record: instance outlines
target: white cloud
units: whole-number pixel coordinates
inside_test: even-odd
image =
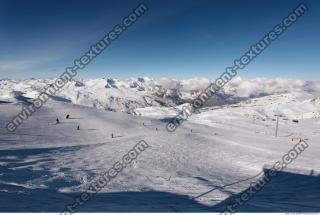
[[[282,78],[273,78],[275,79],[267,78],[261,78],[249,79],[238,77],[236,77],[224,88],[226,92],[234,94],[234,92],[236,96],[243,97],[256,96],[262,94],[270,94],[290,92],[303,92],[301,91],[312,93],[320,93],[320,82],[318,81],[311,82],[311,81],[298,80],[294,80]]]
[[[36,62],[25,60],[14,60],[10,61],[0,61],[0,71],[6,72],[7,71],[21,70],[31,68],[35,63]]]
[[[39,58],[31,59],[5,60],[0,60],[0,72],[5,72],[16,71],[30,69],[34,67],[51,61],[55,59],[56,58],[46,57],[37,57]]]

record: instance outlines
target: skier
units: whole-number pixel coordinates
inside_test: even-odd
[[[69,119],[70,115],[68,113],[66,116],[66,119]]]
[[[59,124],[59,119],[57,117],[56,122],[56,124]]]
[[[191,128],[191,134],[193,130]]]
[[[111,135],[112,138],[114,138],[113,132]]]
[[[79,124],[77,127],[77,130],[80,130]]]
[[[143,121],[143,126],[145,126],[145,123]]]
[[[310,173],[311,176],[315,175],[314,174],[314,170],[312,169]]]
[[[158,128],[156,128],[156,131],[158,131]]]

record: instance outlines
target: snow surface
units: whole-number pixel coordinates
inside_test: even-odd
[[[301,212],[320,211],[320,193],[319,189],[320,155],[320,109],[319,88],[316,82],[309,82],[279,79],[237,80],[224,91],[246,99],[236,103],[204,108],[198,113],[193,115],[173,133],[167,132],[165,118],[175,115],[181,107],[167,107],[159,104],[145,105],[143,97],[148,93],[146,83],[154,80],[145,78],[132,81],[108,80],[104,79],[83,81],[77,84],[73,83],[47,103],[13,133],[8,132],[5,128],[6,123],[14,117],[28,101],[36,96],[41,88],[52,80],[28,80],[22,81],[4,80],[0,82],[0,189],[0,211],[36,211],[59,212],[87,187],[87,183],[82,183],[85,177],[89,181],[109,168],[142,139],[151,145],[127,168],[114,179],[92,200],[78,209],[82,211],[101,212],[112,211],[145,211],[197,212],[222,211],[229,199],[247,189],[267,164],[271,165],[295,145],[291,138],[300,137],[307,139],[309,147],[289,168],[270,184],[255,198],[243,207],[241,211],[272,211],[283,212],[292,211]],[[275,114],[280,114],[279,137],[274,137],[275,123]],[[132,114],[122,113],[124,106],[130,101],[134,102]],[[111,106],[116,112],[102,110],[98,104]],[[161,80],[167,84],[176,86],[187,81],[174,82]],[[62,123],[55,125],[57,116]],[[64,119],[68,112],[72,119]],[[116,138],[111,138],[111,133],[115,134]],[[299,123],[291,122],[298,118]],[[115,98],[111,103],[110,96]],[[315,173],[310,176],[311,169]],[[264,89],[256,88],[263,85]],[[81,129],[76,129],[79,124]]]
[[[166,78],[156,79],[146,78],[133,78],[126,80],[121,80],[108,78],[72,81],[54,96],[53,99],[96,108],[120,112],[133,113],[137,108],[154,107],[174,107],[187,102],[194,98],[213,81],[206,78],[197,78],[186,80],[178,80]],[[320,81],[307,81],[284,79],[268,79],[264,78],[246,79],[240,77],[236,77],[228,84],[223,89],[219,98],[214,99],[206,106],[211,106],[225,104],[229,104],[244,98],[287,93],[301,93],[314,95],[320,95]],[[33,79],[20,81],[16,80],[5,79],[0,81],[0,102],[26,102],[26,98],[35,99],[50,84],[54,83],[55,79]]]

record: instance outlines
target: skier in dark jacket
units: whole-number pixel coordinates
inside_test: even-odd
[[[56,122],[56,124],[59,124],[59,119],[57,117]]]
[[[77,130],[80,130],[79,124],[77,127]]]
[[[69,119],[70,115],[68,113],[66,116],[66,119]]]

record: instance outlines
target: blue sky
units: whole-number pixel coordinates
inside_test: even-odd
[[[240,1],[188,0],[146,0],[149,10],[86,68],[79,73],[79,78],[97,78],[106,77],[123,78],[147,76],[152,77],[168,77],[182,79],[197,77],[203,77],[214,78],[221,74],[227,66],[231,66],[234,60],[246,52],[251,45],[257,42],[301,2],[293,0],[280,0],[258,1],[244,0]],[[63,73],[65,67],[71,66],[74,59],[78,58],[93,44],[117,24],[134,8],[142,1],[130,0],[112,1],[94,0],[90,1],[74,0],[63,1],[43,0],[0,0],[0,78],[16,78],[14,79],[56,77]],[[305,14],[282,35],[266,50],[239,74],[244,77],[283,77],[295,79],[314,80],[320,80],[318,63],[320,46],[319,40],[320,36],[320,1],[301,1],[308,5],[309,11]]]

